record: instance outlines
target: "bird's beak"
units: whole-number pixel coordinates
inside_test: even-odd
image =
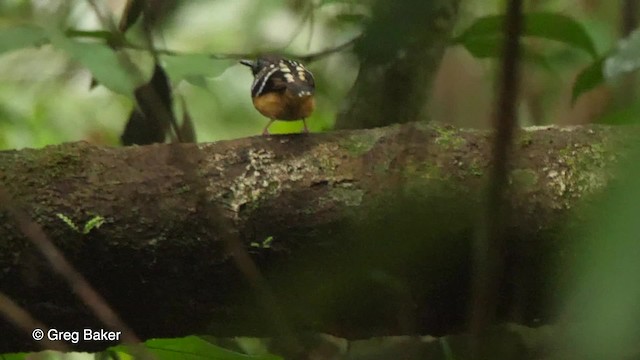
[[[252,68],[255,66],[255,62],[251,60],[250,60],[243,59],[239,61],[239,63]]]

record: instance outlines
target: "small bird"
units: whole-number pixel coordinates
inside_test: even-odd
[[[312,113],[315,108],[314,94],[315,90],[315,81],[312,73],[299,62],[274,55],[260,56],[257,60],[241,60],[240,63],[251,68],[254,78],[251,88],[252,101],[256,109],[262,114],[270,119],[269,123],[263,128],[263,135],[269,135],[269,127],[276,120],[292,121],[297,120],[303,120],[305,134],[309,132],[305,119]]]

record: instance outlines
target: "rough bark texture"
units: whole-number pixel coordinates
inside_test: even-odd
[[[435,0],[427,1],[399,0],[395,1],[379,0],[372,7],[372,19],[363,36],[355,45],[355,52],[360,61],[360,68],[355,84],[349,93],[337,118],[335,128],[340,129],[352,129],[371,128],[389,125],[395,123],[406,123],[425,119],[425,106],[428,102],[429,92],[445,50],[449,44],[451,33],[457,19],[459,0]]]
[[[71,330],[102,327],[52,271],[2,208],[21,206],[142,338],[177,336],[204,332],[224,336],[269,334],[272,329],[262,296],[258,296],[237,268],[227,250],[231,241],[240,240],[264,274],[291,326],[349,337],[417,333],[438,335],[463,330],[467,317],[470,247],[488,164],[492,136],[487,132],[413,123],[385,128],[317,134],[258,137],[207,144],[179,144],[121,148],[99,147],[84,143],[63,144],[42,149],[0,152],[0,184],[16,201],[0,207],[0,289],[50,327]],[[563,235],[570,226],[581,226],[582,219],[571,210],[590,205],[588,200],[610,181],[612,162],[639,133],[636,128],[577,127],[529,129],[518,134],[510,177],[512,206],[505,276],[501,290],[500,318],[526,323],[554,318],[557,292],[572,276],[560,265],[572,257],[570,239]],[[7,323],[0,323],[0,352],[33,349],[37,346]],[[59,213],[80,227],[97,215],[107,222],[84,235],[60,220]],[[76,347],[85,349],[104,347],[102,343],[81,343]]]

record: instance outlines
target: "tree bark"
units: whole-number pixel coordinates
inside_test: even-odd
[[[50,239],[142,338],[178,336],[203,332],[223,336],[271,334],[276,322],[270,316],[278,309],[288,327],[328,332],[342,337],[412,334],[446,334],[465,329],[469,309],[470,249],[487,173],[492,136],[489,132],[415,123],[384,128],[305,135],[257,137],[207,144],[166,144],[112,149],[78,142],[35,149],[0,152],[0,185],[14,200],[0,205],[0,289],[49,327],[70,330],[102,327],[42,258],[11,217],[6,207],[19,207],[44,228]],[[511,216],[508,220],[510,234],[499,318],[529,324],[554,319],[558,290],[573,278],[571,272],[559,265],[566,262],[573,246],[564,233],[586,221],[572,209],[586,208],[612,177],[612,164],[639,135],[638,128],[590,127],[523,129],[517,136],[510,176]],[[7,323],[0,323],[0,353],[38,348],[29,338]],[[239,254],[248,254],[262,273],[253,276]],[[90,219],[105,218],[104,225],[82,233]],[[105,343],[79,343],[77,349],[104,348]]]
[[[430,91],[445,50],[450,44],[451,33],[456,22],[459,8],[459,0],[438,0],[424,1],[402,0],[393,1],[377,0],[372,3],[372,18],[365,30],[364,35],[356,42],[354,50],[360,62],[360,68],[354,85],[347,96],[344,104],[336,119],[335,129],[356,129],[380,127],[398,123],[412,122],[426,119],[425,104],[427,104]]]

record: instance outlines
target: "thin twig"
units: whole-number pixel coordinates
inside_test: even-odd
[[[108,31],[113,35],[112,39],[123,38],[123,36],[119,35],[119,32],[115,23],[111,18],[103,14],[95,0],[87,0],[87,1],[94,11],[99,20],[103,25],[107,27]],[[122,53],[118,53],[118,60],[125,70],[129,73],[136,83],[141,83],[144,77],[128,56]],[[99,32],[94,32],[98,38],[103,38],[104,35]],[[89,33],[84,35],[90,35]]]
[[[0,313],[2,313],[8,321],[12,323],[30,337],[35,337],[38,330],[44,335],[41,340],[36,341],[39,346],[44,349],[51,349],[65,352],[71,350],[64,343],[51,341],[46,335],[50,329],[45,325],[31,316],[26,310],[22,308],[6,295],[0,291]]]
[[[301,33],[310,16],[312,16],[314,8],[314,5],[311,1],[310,4],[305,10],[304,15],[300,22],[297,25],[292,34],[292,35],[285,45],[281,46],[280,45],[280,49],[284,49],[290,46],[293,42]]]
[[[310,49],[313,38],[314,31],[313,30],[315,23],[315,11],[311,11],[311,13],[309,21],[309,36],[307,40],[306,50]],[[312,5],[312,10],[315,10],[315,5]]]
[[[172,142],[176,141],[182,144],[183,140],[179,128],[172,110],[172,104],[164,104],[158,91],[152,87],[152,91],[150,93],[153,106],[150,107],[155,118],[159,121],[170,124],[173,133]],[[143,11],[142,25],[147,51],[153,55],[154,62],[158,67],[159,63],[159,55],[155,47],[153,40],[153,33],[149,21],[145,15],[148,13],[148,4],[145,3],[145,7]],[[154,68],[155,72],[160,68]],[[172,102],[173,98],[169,101]],[[168,105],[168,107],[162,105]]]
[[[328,56],[346,49],[350,47],[355,44],[355,42],[359,40],[362,36],[362,34],[356,36],[350,40],[340,45],[330,48],[314,53],[301,56],[295,56],[303,61],[308,63],[316,61],[324,57]]]
[[[195,55],[199,54],[204,55],[212,59],[221,60],[232,60],[255,57],[255,54],[239,53],[200,53],[186,52],[160,48],[156,48],[155,52],[160,55],[175,56]],[[344,43],[314,53],[303,55],[298,55],[292,54],[291,57],[299,59],[305,62],[312,62],[346,49],[352,46],[356,41],[360,39],[362,35],[358,35]],[[107,33],[103,31],[86,31],[74,29],[69,29],[66,33],[69,37],[107,39]],[[116,47],[126,49],[147,51],[148,47],[124,41],[117,44]]]
[[[495,137],[492,157],[493,163],[490,175],[487,202],[482,221],[483,226],[476,237],[474,253],[475,259],[472,314],[471,318],[472,350],[475,357],[479,356],[480,343],[478,336],[486,326],[494,320],[497,306],[499,285],[503,276],[503,251],[506,236],[505,229],[507,213],[505,196],[508,183],[509,155],[517,122],[517,104],[520,73],[520,37],[523,25],[522,14],[522,0],[509,0],[505,24],[505,33],[499,91],[495,112]]]
[[[264,313],[271,322],[277,332],[277,336],[282,340],[284,345],[289,353],[298,353],[304,348],[297,335],[293,330],[292,325],[285,312],[267,281],[239,238],[235,236],[230,236],[227,242],[227,250],[231,255],[237,268],[242,274],[257,293],[259,301],[263,307]]]
[[[107,303],[104,299],[74,267],[69,263],[61,252],[51,241],[45,233],[40,225],[32,220],[23,210],[18,207],[4,189],[0,187],[0,203],[16,221],[19,229],[36,247],[48,262],[53,270],[63,278],[74,292],[92,312],[96,315],[99,320],[112,330],[122,331],[122,339],[124,343],[135,344],[141,343],[139,339],[135,334],[121,319],[116,313]]]
[[[226,244],[235,262],[237,267],[260,296],[265,308],[265,312],[270,315],[272,322],[286,342],[287,348],[291,351],[297,352],[302,348],[289,323],[282,308],[278,304],[277,299],[258,267],[252,259],[240,240],[236,236]],[[157,63],[157,55],[163,53],[169,55],[176,55],[177,53],[166,50],[156,49],[152,42],[151,29],[147,26],[144,27],[147,42],[146,47],[141,50],[151,51]],[[177,136],[179,135],[175,119],[171,116],[172,124]],[[220,58],[220,55],[214,54],[210,54],[210,58]],[[102,23],[110,29],[116,26]],[[99,17],[104,21],[109,21],[104,17]],[[97,6],[94,6],[95,11],[99,11]],[[86,0],[92,3],[96,0]],[[223,57],[229,59],[229,55]]]

